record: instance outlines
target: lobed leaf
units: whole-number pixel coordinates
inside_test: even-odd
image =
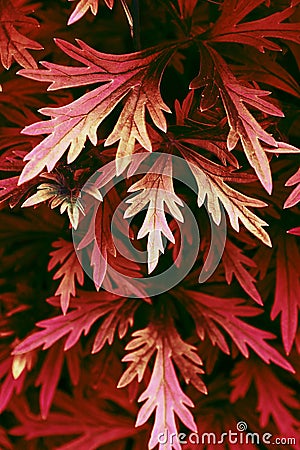
[[[167,323],[152,323],[146,328],[133,333],[134,338],[125,348],[131,352],[122,359],[131,363],[120,379],[118,387],[123,387],[130,383],[137,375],[140,382],[151,357],[156,352],[154,367],[148,387],[139,398],[139,402],[146,401],[140,410],[137,417],[136,426],[140,426],[147,422],[150,416],[155,412],[155,420],[148,446],[150,450],[159,444],[159,450],[173,448],[177,450],[181,448],[176,437],[173,441],[169,440],[164,446],[158,437],[167,434],[177,436],[178,432],[175,421],[175,414],[192,432],[197,430],[194,420],[187,406],[193,407],[193,403],[183,392],[178,381],[172,360],[174,361],[187,383],[191,382],[201,393],[208,393],[204,384],[197,375],[203,374],[201,358],[195,353],[196,348],[182,341],[171,319],[167,319]]]
[[[218,346],[224,352],[229,354],[230,352],[223,333],[220,331],[219,327],[226,331],[243,355],[247,358],[250,356],[248,347],[252,348],[262,360],[268,364],[272,362],[289,371],[294,373],[294,370],[290,363],[280,355],[278,351],[265,341],[277,337],[268,331],[261,330],[243,321],[238,317],[252,317],[263,313],[258,308],[246,305],[244,300],[236,298],[232,299],[220,298],[195,291],[186,291],[181,289],[179,296],[191,314],[195,322],[198,335],[202,341],[206,333],[213,344]]]
[[[119,141],[116,157],[117,170],[120,174],[130,162],[127,158],[119,159],[133,153],[136,140],[147,150],[151,151],[152,147],[146,127],[145,114],[147,109],[155,125],[162,131],[166,131],[166,120],[162,111],[171,112],[162,99],[159,90],[160,80],[165,67],[176,45],[160,48],[156,47],[131,54],[119,55],[100,53],[78,39],[79,48],[61,40],[56,40],[57,45],[67,54],[85,65],[85,67],[68,67],[50,63],[42,63],[49,70],[20,70],[20,74],[26,77],[41,81],[52,81],[50,89],[55,89],[78,86],[96,83],[106,83],[91,91],[69,104],[58,108],[43,108],[39,111],[44,115],[51,116],[50,120],[35,123],[25,128],[22,132],[31,135],[49,134],[46,138],[31,151],[24,159],[28,162],[23,170],[19,180],[20,184],[32,178],[41,172],[46,165],[48,171],[52,170],[57,162],[68,149],[67,161],[70,165],[80,154],[88,137],[93,145],[97,145],[97,129],[104,120],[123,99],[124,101],[122,111],[113,130],[104,142],[106,146]]]
[[[5,69],[10,69],[13,59],[23,67],[29,69],[33,69],[37,67],[37,65],[34,59],[28,51],[28,49],[39,50],[44,49],[41,45],[25,36],[23,32],[27,31],[35,27],[39,26],[38,22],[34,19],[26,16],[17,9],[10,0],[0,0],[0,54],[1,62]]]
[[[68,350],[76,344],[82,334],[87,335],[91,327],[96,321],[102,317],[107,316],[112,318],[110,327],[107,327],[107,322],[104,321],[99,327],[98,335],[96,337],[93,352],[99,351],[104,345],[107,339],[110,343],[118,327],[119,336],[123,337],[127,330],[129,325],[132,325],[133,316],[138,305],[136,301],[125,299],[102,291],[98,293],[91,293],[87,294],[81,293],[81,297],[74,299],[72,305],[75,308],[65,314],[46,319],[36,324],[39,327],[44,329],[30,335],[14,348],[14,354],[20,354],[25,353],[41,346],[45,350],[64,337],[66,337],[64,345],[64,351]],[[104,336],[101,333],[100,329],[108,331]]]
[[[289,208],[295,206],[300,200],[300,167],[297,172],[286,182],[285,186],[293,186],[297,184],[297,185],[287,199],[284,204],[284,208]]]
[[[257,410],[260,415],[260,424],[262,428],[266,428],[271,418],[275,423],[282,434],[291,435],[295,435],[296,431],[299,426],[299,421],[294,417],[289,408],[299,410],[299,402],[296,396],[296,392],[290,387],[284,384],[269,367],[256,361],[244,360],[237,363],[232,373],[233,378],[231,384],[233,388],[231,395],[231,400],[234,404],[239,398],[244,398],[252,383],[254,384],[257,392]]]
[[[280,313],[281,331],[285,351],[289,355],[296,336],[298,325],[298,312],[300,305],[299,297],[300,287],[300,272],[295,262],[300,260],[300,254],[295,238],[287,235],[279,239],[276,258],[276,284],[274,300],[271,312],[271,319],[274,320]]]
[[[184,220],[182,214],[177,205],[183,206],[183,203],[174,191],[172,175],[172,162],[171,158],[165,157],[160,157],[154,164],[146,175],[140,180],[132,185],[127,192],[134,192],[142,190],[141,193],[127,200],[126,203],[131,203],[125,212],[124,218],[129,218],[134,216],[142,210],[149,203],[146,216],[137,236],[138,239],[145,237],[148,233],[147,251],[148,253],[148,274],[154,270],[158,263],[160,252],[164,254],[164,248],[162,238],[162,234],[174,244],[175,240],[165,216],[165,204],[172,216],[181,222]]]
[[[50,253],[51,258],[48,265],[48,271],[50,271],[59,264],[61,265],[59,269],[54,275],[53,279],[57,279],[62,278],[55,294],[60,296],[60,302],[63,314],[66,314],[68,309],[71,296],[76,296],[75,280],[82,286],[84,282],[84,273],[81,265],[77,258],[72,242],[68,242],[60,238],[58,241],[53,242],[52,246],[56,249]]]
[[[70,25],[81,19],[86,13],[89,9],[90,9],[93,15],[96,15],[98,11],[98,6],[99,0],[79,0],[68,21],[68,25]],[[114,0],[104,0],[105,3],[111,10],[114,4]],[[68,0],[71,1],[75,1],[73,0]]]
[[[252,299],[256,301],[259,305],[263,304],[261,297],[255,286],[255,278],[246,270],[244,266],[252,267],[256,267],[255,262],[244,254],[243,254],[241,250],[236,246],[227,238],[222,260],[225,271],[225,277],[228,284],[232,282],[233,273],[234,274],[239,283],[246,293],[248,293]]]
[[[267,245],[272,246],[269,235],[262,227],[269,225],[253,213],[246,207],[263,207],[267,205],[260,200],[249,197],[235,190],[227,185],[223,179],[222,173],[226,172],[224,168],[220,171],[221,176],[217,174],[217,165],[212,166],[213,170],[208,166],[203,166],[203,163],[195,154],[191,153],[185,156],[189,164],[198,186],[198,206],[201,207],[206,200],[206,209],[211,215],[215,223],[219,226],[221,219],[221,215],[220,202],[228,213],[230,222],[233,228],[239,232],[239,219],[247,229],[259,239]],[[228,178],[234,179],[234,175],[227,172]],[[199,166],[199,161],[202,166]]]
[[[218,95],[221,96],[226,113],[230,130],[227,139],[227,145],[229,150],[233,150],[240,140],[248,161],[255,171],[259,179],[266,190],[270,194],[272,190],[272,181],[270,168],[268,159],[260,141],[274,147],[278,147],[276,140],[267,132],[261,126],[245,105],[245,103],[269,115],[283,117],[282,111],[262,98],[270,94],[270,92],[252,88],[240,84],[222,57],[213,48],[200,46],[201,62],[200,73],[191,83],[190,87],[194,89],[205,86],[202,95],[200,106],[201,110],[211,108],[216,102]]]
[[[242,0],[225,0],[223,4],[222,13],[218,20],[213,27],[210,33],[210,39],[214,42],[231,42],[249,45],[255,47],[263,53],[265,49],[274,50],[281,50],[281,46],[265,38],[278,38],[294,42],[300,44],[299,23],[282,22],[292,16],[295,11],[295,7],[288,7],[282,11],[271,14],[261,19],[255,20],[248,22],[238,23],[264,1],[262,0],[256,0],[249,2]]]

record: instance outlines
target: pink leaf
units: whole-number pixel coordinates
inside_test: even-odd
[[[295,206],[300,200],[300,167],[297,172],[287,181],[285,185],[288,186],[294,186],[296,183],[297,185],[289,196],[285,202],[284,207],[285,208],[289,208]]]
[[[68,25],[70,25],[82,18],[89,9],[90,9],[93,15],[96,15],[98,11],[98,6],[99,0],[79,0],[77,4],[68,21]],[[107,6],[111,9],[112,9],[114,2],[114,0],[104,0]],[[68,0],[71,1],[75,1],[73,0]]]
[[[202,96],[200,107],[203,110],[211,108],[216,102],[219,91],[227,116],[230,129],[227,140],[228,149],[233,151],[239,139],[240,140],[247,158],[267,192],[271,194],[272,188],[272,184],[271,173],[268,159],[262,146],[260,141],[277,148],[277,143],[273,137],[263,129],[253,116],[245,105],[245,103],[270,115],[282,117],[283,115],[282,111],[262,98],[270,94],[270,92],[247,87],[240,84],[224,60],[214,49],[200,46],[201,58],[200,74],[191,82],[190,87],[194,89],[205,86]]]
[[[175,413],[187,427],[193,431],[197,430],[194,420],[187,406],[193,407],[193,403],[183,392],[178,381],[172,360],[173,360],[187,383],[191,383],[202,393],[207,393],[206,387],[198,375],[203,373],[201,360],[195,352],[196,348],[182,341],[174,325],[173,321],[170,317],[166,323],[153,323],[146,328],[133,333],[134,338],[125,348],[131,352],[124,357],[122,361],[131,363],[120,379],[118,387],[123,387],[131,383],[137,375],[139,383],[144,375],[149,360],[156,351],[156,356],[152,375],[148,386],[138,400],[140,402],[146,400],[139,412],[137,417],[136,426],[140,426],[147,422],[150,416],[155,412],[155,420],[149,444],[149,449],[154,448],[158,443],[160,450],[167,448],[179,450],[181,447],[176,439],[172,442],[168,440],[166,448],[158,437],[173,434],[177,435],[177,429],[175,421]]]
[[[49,134],[46,138],[31,151],[24,159],[28,162],[20,177],[20,184],[32,178],[43,170],[46,165],[49,172],[68,149],[68,163],[73,162],[83,149],[87,136],[95,147],[97,143],[97,130],[99,126],[121,101],[125,99],[122,111],[113,130],[105,141],[105,145],[110,145],[119,141],[117,153],[117,165],[118,173],[122,172],[130,162],[127,158],[120,160],[123,156],[130,156],[133,152],[136,139],[146,150],[151,151],[152,147],[146,127],[145,118],[146,108],[155,124],[161,130],[166,131],[166,120],[162,111],[171,112],[162,99],[159,90],[161,76],[167,63],[175,48],[171,45],[164,48],[153,48],[131,54],[119,55],[100,53],[78,39],[79,48],[63,40],[57,39],[56,44],[67,54],[85,65],[85,67],[68,67],[46,62],[42,63],[46,70],[20,70],[20,74],[26,77],[41,81],[51,81],[50,89],[57,89],[97,83],[105,84],[92,90],[70,104],[57,108],[43,108],[39,111],[52,119],[36,123],[24,128],[23,133],[31,135]]]
[[[121,298],[103,291],[96,293],[88,292],[88,294],[82,291],[79,297],[73,299],[72,304],[73,309],[64,315],[60,315],[37,323],[36,325],[43,329],[32,334],[14,348],[14,354],[22,354],[39,347],[43,345],[43,349],[47,349],[62,338],[67,336],[64,346],[64,350],[68,350],[77,343],[82,333],[87,335],[92,325],[100,318],[107,315],[114,315],[114,331],[118,327],[119,334],[124,335],[124,326],[127,331],[127,329],[124,323],[132,323],[132,319],[129,319],[127,315],[123,315],[123,307],[128,312],[129,318],[133,315],[139,303],[134,300]],[[101,343],[96,341],[97,351],[101,349],[107,339],[111,340],[110,335],[111,331],[100,339]],[[100,332],[102,325],[100,325],[98,335]],[[104,329],[107,325],[104,321]]]

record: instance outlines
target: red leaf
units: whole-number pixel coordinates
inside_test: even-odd
[[[249,81],[253,81],[253,75],[255,72],[255,81],[265,83],[274,87],[282,90],[298,98],[300,97],[300,86],[290,73],[277,63],[275,59],[268,55],[259,53],[254,49],[248,49],[246,53],[243,49],[239,50],[230,56],[235,58],[238,57],[238,61],[243,63],[243,65],[239,64],[232,67],[235,74],[238,78]]]
[[[292,389],[281,382],[272,371],[270,367],[258,362],[244,360],[237,363],[232,373],[233,378],[231,383],[233,387],[231,395],[231,400],[234,404],[238,398],[244,398],[251,384],[254,383],[257,393],[258,400],[257,409],[260,414],[260,427],[265,428],[271,419],[273,419],[280,432],[285,435],[294,436],[296,431],[299,427],[299,422],[291,413],[289,408],[293,408],[298,412],[300,405],[299,401],[295,398],[296,392]]]
[[[50,413],[47,419],[47,427],[45,430],[45,421],[39,416],[32,414],[24,400],[20,400],[15,404],[14,413],[21,423],[13,428],[10,433],[15,436],[26,436],[26,439],[32,439],[37,437],[54,436],[78,436],[70,441],[59,446],[55,446],[57,450],[80,450],[84,449],[95,450],[102,446],[137,434],[132,419],[129,417],[103,410],[92,397],[86,399],[81,392],[76,394],[75,398],[59,391],[54,399],[54,403],[56,411]]]
[[[85,211],[85,216],[81,221],[81,229],[84,230],[82,240],[78,243],[77,248],[79,252],[79,256],[81,259],[81,250],[91,245],[90,254],[90,264],[93,268],[93,279],[96,289],[99,290],[102,284],[106,274],[109,255],[111,255],[115,258],[117,254],[113,237],[112,238],[111,225],[112,218],[116,207],[120,200],[116,191],[111,188],[111,191],[105,195],[104,199],[98,202],[98,208],[90,208],[89,211]]]
[[[64,353],[62,343],[58,342],[51,347],[47,353],[46,357],[44,361],[38,377],[35,382],[35,386],[41,386],[41,389],[39,399],[40,405],[41,415],[44,420],[47,418],[60,377],[64,359]]]
[[[56,280],[62,277],[62,279],[54,295],[60,295],[60,302],[63,313],[66,314],[68,309],[71,296],[76,296],[75,280],[82,286],[84,282],[84,272],[75,252],[74,247],[72,242],[68,242],[62,239],[60,239],[52,243],[52,246],[57,249],[50,253],[51,258],[48,265],[48,271],[51,271],[56,265],[60,264],[61,266],[52,278]]]
[[[27,49],[40,50],[44,48],[41,45],[23,35],[22,33],[27,31],[34,27],[40,26],[35,19],[27,17],[14,7],[10,0],[0,0],[0,49],[1,63],[6,69],[10,68],[13,59],[23,67],[28,69],[37,67],[36,62],[30,54]]]
[[[264,361],[268,364],[272,362],[289,371],[294,373],[294,370],[288,361],[283,358],[278,351],[265,341],[275,338],[274,334],[257,328],[243,321],[238,317],[251,317],[256,316],[262,313],[260,309],[251,306],[247,306],[244,300],[236,298],[230,299],[214,297],[200,292],[192,291],[186,291],[181,288],[178,296],[190,312],[195,322],[197,332],[201,340],[203,340],[206,332],[214,346],[217,344],[222,351],[229,354],[229,349],[224,336],[219,327],[223,328],[229,335],[238,348],[245,357],[249,358],[249,351],[248,347],[252,348],[260,357]]]
[[[276,261],[276,284],[275,297],[271,312],[271,319],[273,320],[281,313],[281,330],[284,347],[287,354],[291,353],[290,352],[296,335],[298,322],[298,310],[300,306],[299,294],[300,290],[300,272],[298,267],[294,262],[300,260],[300,255],[295,238],[287,235],[278,239],[278,245]]]
[[[37,185],[37,180],[30,180],[29,182],[25,183],[21,186],[18,185],[18,176],[14,176],[16,177],[7,178],[0,180],[0,209],[8,205],[12,208],[14,207],[22,201],[30,189]]]
[[[288,230],[287,233],[292,234],[299,236],[300,236],[300,227],[295,227],[295,228]]]
[[[244,265],[251,267],[256,267],[255,262],[245,255],[244,255],[240,249],[236,246],[227,238],[224,252],[222,256],[222,260],[224,267],[226,280],[228,284],[231,284],[233,273],[241,286],[258,304],[263,305],[261,297],[254,284],[256,279],[244,268]]]
[[[23,159],[27,152],[22,150],[16,150],[11,148],[6,150],[1,154],[0,159],[0,171],[14,172],[12,171],[20,172],[24,166]],[[11,141],[12,135],[11,137],[8,132],[7,141],[9,138],[9,145],[11,145]],[[16,138],[14,148],[19,146],[18,140]],[[4,147],[5,143],[1,142],[0,147],[1,149]],[[21,147],[22,145],[24,143],[21,143]]]
[[[1,180],[0,181],[0,205],[1,205],[9,199],[12,195],[12,193],[18,190],[18,176],[10,178]]]
[[[198,2],[198,0],[178,0],[178,4],[180,12],[180,15],[181,19],[189,18],[192,17],[194,10]]]
[[[43,420],[47,419],[53,400],[60,379],[64,361],[66,359],[70,377],[73,385],[77,385],[79,374],[78,370],[80,350],[80,346],[75,346],[71,349],[65,352],[63,347],[63,343],[59,341],[52,346],[46,354],[45,358],[38,376],[35,382],[35,386],[41,386],[39,398],[40,409]]]
[[[241,421],[247,420],[247,422],[251,428],[251,432],[262,430],[252,429],[252,425],[253,421],[248,419],[255,414],[253,414],[252,404],[247,401],[246,408],[242,410],[242,407],[235,408],[235,405],[230,404],[228,397],[228,389],[227,382],[221,374],[214,377],[208,387],[210,395],[206,398],[198,398],[195,414],[198,431],[196,436],[191,435],[188,444],[182,448],[189,450],[214,450],[218,448],[229,450],[257,450],[258,448],[254,440],[245,436],[248,430],[240,434],[235,432],[239,431],[237,424]],[[228,435],[229,430],[233,431],[232,436],[238,437],[231,439]],[[210,396],[215,400],[209,401]],[[247,415],[245,414],[246,409]]]
[[[282,49],[275,43],[267,39],[267,37],[284,39],[300,44],[299,28],[300,24],[291,22],[281,23],[287,19],[295,12],[295,8],[289,7],[282,11],[270,15],[264,18],[248,22],[239,23],[243,18],[261,4],[265,0],[256,0],[252,1],[240,0],[225,0],[223,4],[222,13],[220,17],[214,26],[211,32],[211,41],[216,42],[232,42],[250,45],[255,47],[263,53],[265,49],[274,50]]]
[[[0,448],[2,448],[4,450],[12,450],[13,448],[11,443],[8,438],[7,434],[4,428],[0,427]]]
[[[9,352],[1,352],[0,357],[0,379],[2,379],[1,383],[0,392],[0,413],[2,413],[6,408],[12,397],[14,393],[20,394],[22,390],[25,380],[27,372],[26,359],[21,372],[17,374],[19,376],[13,377],[13,366],[14,358],[10,356]]]

